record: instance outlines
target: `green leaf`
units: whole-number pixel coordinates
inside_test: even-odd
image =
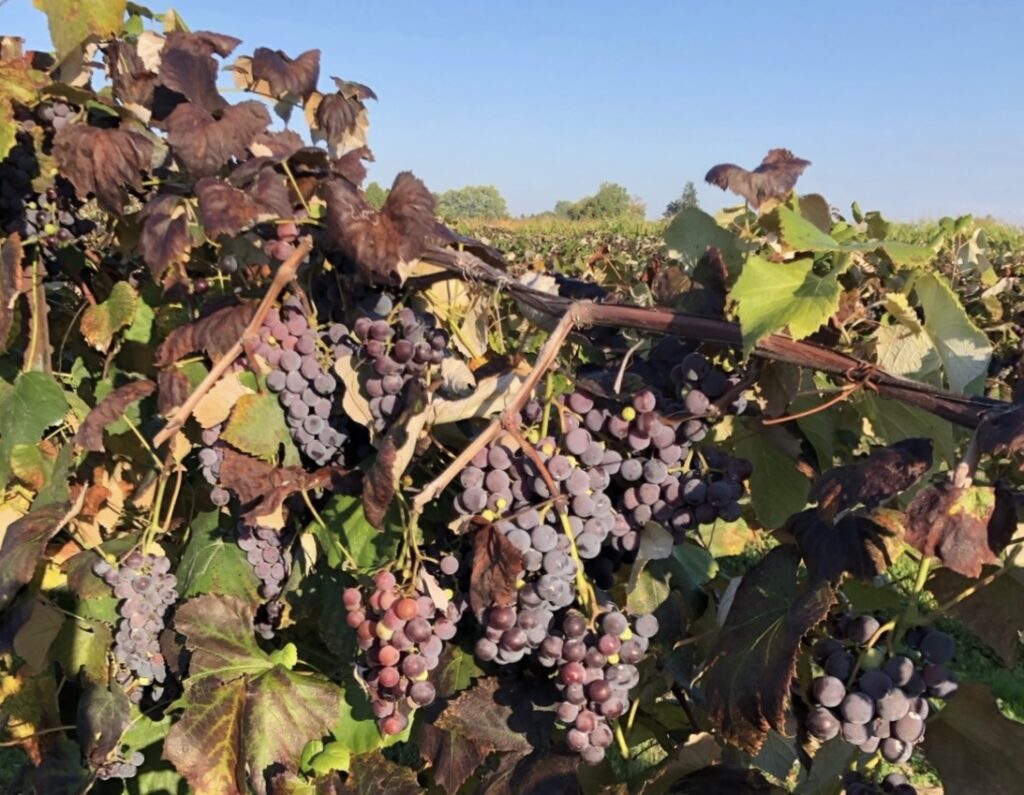
[[[841,249],[840,245],[830,236],[800,214],[784,205],[779,205],[776,209],[780,223],[782,239],[792,250],[806,252],[822,252],[837,251]]]
[[[352,679],[345,683],[344,694],[339,703],[331,733],[337,742],[345,746],[352,755],[364,754],[382,747],[384,743],[374,716],[371,705],[363,688]]]
[[[934,720],[929,721],[923,745],[925,756],[938,770],[945,791],[949,793],[984,793],[988,795],[1018,795],[1024,775],[1024,756],[1019,752],[1024,745],[1024,725],[1005,718],[989,688],[979,683],[965,683]]]
[[[82,333],[88,343],[101,352],[106,352],[115,334],[132,323],[139,303],[139,296],[133,287],[126,281],[120,281],[115,284],[107,300],[102,303],[88,307],[82,315],[81,324]]]
[[[446,698],[468,688],[474,680],[482,676],[484,672],[477,662],[475,655],[456,645],[450,645],[442,657],[441,662],[437,669],[437,675],[431,678],[435,681],[435,686],[438,696]]]
[[[783,733],[791,682],[794,676],[802,638],[825,617],[836,596],[827,583],[807,590],[799,587],[800,554],[793,546],[785,545],[776,548],[744,575],[711,656],[711,667],[704,679],[710,718],[725,739],[752,756],[759,752],[771,728]]]
[[[7,485],[11,471],[11,457],[15,447],[22,444],[37,444],[42,438],[44,431],[62,420],[68,408],[64,392],[52,376],[41,372],[19,373],[12,388],[0,400],[0,489]]]
[[[687,207],[678,213],[665,231],[665,243],[670,253],[682,259],[686,265],[694,265],[711,247],[718,248],[728,266],[735,267],[742,261],[742,252],[739,241],[732,233],[718,225],[713,217],[694,207]]]
[[[895,265],[902,267],[906,266],[910,267],[927,265],[935,257],[935,251],[930,247],[910,244],[897,241],[886,241],[880,245],[884,252]]]
[[[334,494],[320,513],[327,526],[323,527],[316,520],[307,526],[307,531],[313,534],[327,558],[328,565],[338,568],[347,560],[341,547],[348,549],[359,569],[368,569],[393,558],[400,538],[398,533],[387,523],[382,531],[375,528],[366,519],[360,495]]]
[[[233,409],[222,437],[225,441],[244,452],[266,461],[274,462],[282,445],[287,449],[291,448],[297,460],[297,454],[285,421],[284,413],[276,396],[268,391],[255,394],[246,394],[241,396]]]
[[[236,596],[208,594],[188,601],[178,607],[175,619],[175,628],[186,637],[186,645],[192,653],[190,671],[193,677],[215,674],[220,679],[236,678],[246,674],[259,674],[274,666],[267,654],[260,649],[256,642],[253,627],[254,607]]]
[[[774,529],[782,525],[789,516],[805,508],[810,488],[810,481],[796,468],[796,458],[799,452],[799,443],[781,426],[765,426],[755,419],[738,418],[735,448],[736,454],[749,460],[753,467],[750,483],[751,501],[758,519],[765,528]]]
[[[196,516],[190,525],[191,537],[182,557],[177,571],[179,595],[185,599],[209,593],[236,596],[255,607],[262,601],[258,593],[258,581],[243,551],[220,525],[220,511],[210,511]]]
[[[91,0],[87,3],[76,0],[34,0],[35,6],[47,15],[51,37],[59,60],[65,58],[91,37],[109,38],[121,31],[127,4],[126,0]]]
[[[950,389],[971,394],[980,394],[984,386],[984,382],[992,352],[992,347],[986,335],[971,322],[957,296],[945,281],[931,272],[918,274],[911,284],[925,315],[924,328],[942,360],[944,373]]]
[[[334,741],[324,746],[323,750],[312,759],[309,766],[310,770],[317,775],[325,775],[332,771],[348,771],[352,755],[350,750],[342,742]]]
[[[130,326],[125,331],[123,336],[125,340],[146,345],[151,342],[153,324],[155,319],[155,312],[144,299],[140,299]]]
[[[937,466],[941,459],[951,464],[956,458],[956,449],[952,427],[948,422],[920,409],[908,406],[898,401],[882,398],[869,392],[863,392],[854,404],[859,412],[870,421],[875,436],[883,443],[891,443],[910,438],[926,437],[933,440]]]
[[[844,268],[837,265],[828,275],[821,277],[813,272],[814,260],[807,258],[781,263],[770,262],[758,256],[751,256],[746,262],[732,292],[732,297],[739,302],[738,313],[742,329],[744,352],[749,353],[761,338],[788,327],[793,338],[801,339],[818,330],[837,310],[842,289],[837,279]]]
[[[61,665],[66,675],[74,680],[82,671],[87,678],[97,682],[102,680],[106,674],[108,653],[113,641],[111,629],[104,623],[79,617],[75,620],[64,622],[53,646],[53,659]]]

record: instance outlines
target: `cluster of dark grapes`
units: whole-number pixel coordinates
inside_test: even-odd
[[[115,636],[114,656],[120,667],[116,678],[121,685],[128,686],[134,678],[141,687],[132,688],[128,695],[135,704],[142,701],[144,686],[152,685],[150,693],[154,701],[162,697],[167,673],[166,664],[159,645],[159,633],[164,629],[166,611],[177,601],[176,578],[170,571],[170,561],[167,557],[131,552],[118,567],[101,560],[94,564],[93,571],[112,587],[115,596],[120,600],[119,611],[121,618]]]
[[[264,242],[264,251],[270,256],[278,260],[283,261],[289,257],[295,250],[295,242],[299,234],[298,225],[290,221],[281,223],[275,225],[273,239]],[[237,259],[234,263],[234,268],[237,269]]]
[[[203,445],[198,454],[201,472],[204,478],[212,487],[210,494],[211,501],[218,507],[225,507],[230,501],[230,492],[221,486],[219,481],[221,464],[224,456],[223,449],[224,443],[220,439],[223,426],[219,424],[201,431],[201,440]]]
[[[25,238],[35,238],[47,250],[53,250],[70,243],[93,231],[96,223],[78,216],[78,202],[74,195],[73,191],[67,183],[61,182],[60,187],[50,186],[42,193],[30,195],[25,203],[20,221],[8,225],[7,231],[17,231]]]
[[[32,180],[38,172],[38,166],[32,140],[27,134],[18,133],[15,145],[0,163],[0,231],[9,232],[17,230],[20,225],[27,197],[33,193]]]
[[[96,769],[96,777],[100,780],[108,780],[116,778],[123,779],[134,778],[138,772],[138,768],[146,761],[144,756],[140,751],[135,751],[129,756],[106,761]]]
[[[813,648],[813,658],[823,673],[812,681],[811,708],[806,720],[807,732],[822,741],[839,736],[868,755],[879,751],[888,762],[902,763],[910,758],[916,745],[922,741],[930,708],[928,698],[947,699],[957,691],[957,682],[946,666],[956,650],[952,636],[932,628],[915,627],[904,636],[905,652],[891,655],[877,645],[867,645],[880,628],[880,622],[871,615],[841,617],[831,636],[818,641]]]
[[[434,686],[428,679],[429,672],[437,667],[445,642],[454,639],[463,610],[462,602],[453,600],[442,610],[431,596],[419,591],[406,595],[399,590],[395,576],[384,569],[374,577],[374,589],[366,599],[359,588],[347,588],[343,596],[348,625],[356,631],[358,645],[365,653],[364,677],[382,735],[397,735],[406,729],[411,711],[432,703],[436,695]],[[457,571],[460,563],[454,558],[443,558],[441,564],[442,571]]]
[[[268,362],[272,369],[267,378],[267,387],[278,395],[294,440],[304,454],[317,465],[321,466],[336,462],[343,462],[345,442],[348,438],[347,420],[334,409],[339,385],[335,376],[325,370],[318,355],[318,348],[322,345],[320,335],[310,325],[298,300],[291,298],[285,301],[280,311],[270,311],[260,334],[260,342],[255,351]]]
[[[279,622],[283,606],[280,599],[284,583],[291,566],[291,556],[288,545],[282,531],[263,526],[253,527],[240,523],[237,530],[237,544],[246,553],[247,559],[260,582],[259,594],[267,601],[257,615],[255,626],[258,633],[265,638],[271,638]]]
[[[437,328],[435,318],[428,313],[418,313],[407,307],[398,310],[393,323],[384,317],[373,317],[376,313],[360,316],[354,323],[351,338],[342,326],[328,332],[333,344],[341,343],[345,348],[355,348],[364,373],[363,382],[376,432],[383,432],[403,409],[401,393],[407,381],[415,377],[422,377],[430,366],[438,366],[442,362],[449,343],[448,335],[443,329]]]
[[[558,720],[567,727],[566,744],[587,763],[596,764],[604,759],[606,749],[613,741],[613,732],[607,721],[624,715],[630,705],[629,693],[639,682],[638,665],[647,650],[650,640],[658,631],[658,622],[652,614],[636,617],[632,629],[626,616],[615,608],[600,617],[600,631],[591,630],[584,616],[576,611],[568,611],[562,619],[560,631],[548,635],[539,648],[538,661],[550,667],[557,667],[556,683],[563,698],[557,710]]]
[[[860,773],[855,771],[850,771],[843,775],[844,795],[917,795],[917,790],[907,781],[906,777],[899,773],[891,773],[882,778],[879,783],[868,779]]]

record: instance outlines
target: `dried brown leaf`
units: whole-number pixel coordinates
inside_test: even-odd
[[[268,93],[277,98],[293,95],[306,98],[316,89],[320,71],[320,50],[316,49],[308,50],[293,59],[282,51],[260,47],[256,49],[251,60],[252,77],[258,83],[262,81],[270,88]]]
[[[378,530],[382,529],[385,516],[395,495],[396,483],[394,472],[397,450],[395,439],[389,434],[384,440],[379,449],[373,465],[363,482],[363,502],[364,512],[369,523]]]
[[[395,285],[401,281],[399,266],[420,256],[426,248],[426,238],[435,230],[434,197],[423,183],[409,172],[402,172],[396,179],[382,209],[378,212],[369,205],[360,191],[346,179],[335,179],[328,182],[326,188],[328,230],[336,247],[358,266],[369,281]]]
[[[114,96],[127,107],[137,111],[142,110],[148,113],[152,109],[157,81],[157,75],[148,68],[139,54],[137,46],[127,41],[119,40],[111,42],[104,47],[106,61],[112,84]],[[143,115],[143,121],[148,121],[148,116]]]
[[[893,559],[894,549],[903,539],[891,529],[859,514],[847,514],[835,523],[814,509],[808,509],[791,517],[784,529],[793,534],[812,581],[825,580],[834,582],[847,573],[858,579],[869,581],[887,570]]]
[[[187,208],[185,202],[179,197],[168,195],[153,197],[147,202],[140,215],[142,226],[140,231],[138,249],[149,267],[154,280],[160,281],[167,269],[186,260],[191,246],[188,224]]]
[[[214,177],[208,177],[198,181],[195,188],[198,201],[198,212],[200,220],[209,238],[214,239],[222,235],[235,236],[259,221],[274,217],[269,213],[262,213],[256,201],[244,192]]]
[[[236,494],[242,504],[244,521],[255,524],[259,518],[275,513],[290,495],[305,490],[319,489],[330,485],[334,476],[341,473],[330,468],[322,468],[313,472],[307,472],[301,467],[278,467],[227,447],[224,451],[220,472],[221,484]]]
[[[199,177],[213,175],[232,158],[241,158],[247,149],[270,124],[271,120],[266,108],[258,101],[247,101],[234,105],[230,105],[215,115],[193,103],[180,104],[167,118],[168,142],[193,175]]]
[[[788,149],[771,149],[756,169],[750,171],[733,164],[719,164],[710,169],[705,177],[706,181],[724,190],[728,190],[741,196],[755,209],[771,198],[783,198],[791,192],[798,179],[810,162],[796,157]]]
[[[921,492],[908,507],[906,541],[924,555],[938,557],[947,567],[960,574],[973,578],[980,576],[984,564],[996,563],[998,554],[1008,545],[1016,529],[1016,512],[1012,493],[999,485],[995,487],[971,486],[961,488],[948,481],[944,481]]]
[[[517,591],[517,582],[524,572],[522,552],[491,524],[487,522],[475,532],[473,562],[470,578],[470,606],[479,617],[488,606],[507,606],[515,602]]]
[[[222,308],[192,323],[173,329],[155,352],[154,363],[156,367],[164,367],[196,351],[203,351],[212,359],[217,359],[241,339],[245,330],[258,308],[257,302],[251,301]]]
[[[332,166],[332,171],[355,185],[360,186],[367,176],[367,168],[362,164],[364,160],[372,162],[374,158],[370,149],[364,146],[351,150],[335,160]]]
[[[82,124],[69,124],[57,132],[54,138],[53,154],[62,174],[72,182],[79,197],[84,200],[89,193],[94,194],[100,206],[109,212],[118,214],[123,210],[125,186],[140,192],[143,188],[142,175],[150,170],[154,150],[153,143],[141,133],[117,128],[109,129],[93,127]]]
[[[167,416],[186,401],[190,393],[190,382],[185,374],[176,368],[172,368],[161,371],[158,377],[158,410],[161,415]]]
[[[811,500],[819,502],[822,510],[832,514],[846,510],[860,504],[873,508],[913,486],[931,467],[933,456],[933,445],[931,440],[926,438],[910,438],[876,450],[864,459],[854,464],[835,468],[825,473],[814,483],[810,495]]]
[[[147,379],[143,379],[123,385],[106,396],[89,412],[75,436],[75,442],[88,450],[101,453],[104,449],[103,440],[103,432],[106,427],[120,419],[126,409],[129,405],[150,395],[156,390],[156,383]]]
[[[168,35],[162,51],[158,73],[160,85],[183,96],[192,103],[211,113],[220,110],[227,104],[218,91],[216,86],[218,67],[213,55],[227,56],[241,41],[218,33],[174,31]]]
[[[69,509],[69,503],[52,505],[32,511],[9,525],[0,540],[0,557],[3,561],[0,571],[0,610],[5,608],[20,588],[31,580],[37,565],[42,561],[42,554],[48,541],[58,532]]]
[[[981,452],[993,455],[1014,455],[1024,449],[1024,404],[1016,404],[1000,411],[987,414],[982,418],[976,433],[977,443]]]

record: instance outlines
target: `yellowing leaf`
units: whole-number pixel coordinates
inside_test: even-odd
[[[48,19],[51,37],[59,59],[64,59],[90,37],[107,38],[120,32],[127,5],[126,0],[89,0],[85,3],[78,0],[34,0],[34,5],[45,13]]]
[[[224,440],[241,451],[267,461],[275,461],[281,446],[294,448],[290,433],[284,419],[284,414],[276,396],[268,392],[243,395],[238,400],[232,412],[231,417],[221,436]]]
[[[235,405],[242,396],[254,394],[254,391],[243,384],[238,373],[230,373],[222,377],[201,399],[192,414],[203,428],[210,428],[226,421]]]
[[[101,352],[107,352],[114,335],[122,329],[130,326],[134,318],[139,302],[138,294],[128,282],[122,281],[115,284],[108,299],[100,304],[89,307],[83,314],[81,322],[81,330],[88,343]]]

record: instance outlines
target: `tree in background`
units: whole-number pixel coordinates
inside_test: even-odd
[[[687,181],[680,197],[674,200],[668,204],[664,213],[664,217],[671,217],[675,215],[685,208],[699,208],[699,202],[695,185],[692,181]]]
[[[576,202],[560,201],[555,206],[554,214],[574,220],[619,218],[624,217],[643,217],[646,205],[637,197],[631,196],[625,187],[617,183],[603,182],[595,195],[585,197]]]
[[[450,190],[436,195],[437,203],[437,213],[444,218],[455,219],[482,219],[491,220],[508,217],[507,202],[495,186],[467,186],[462,188]]]
[[[378,182],[374,181],[366,187],[365,192],[367,202],[374,208],[379,210],[383,205],[388,195],[389,191],[381,186]]]

